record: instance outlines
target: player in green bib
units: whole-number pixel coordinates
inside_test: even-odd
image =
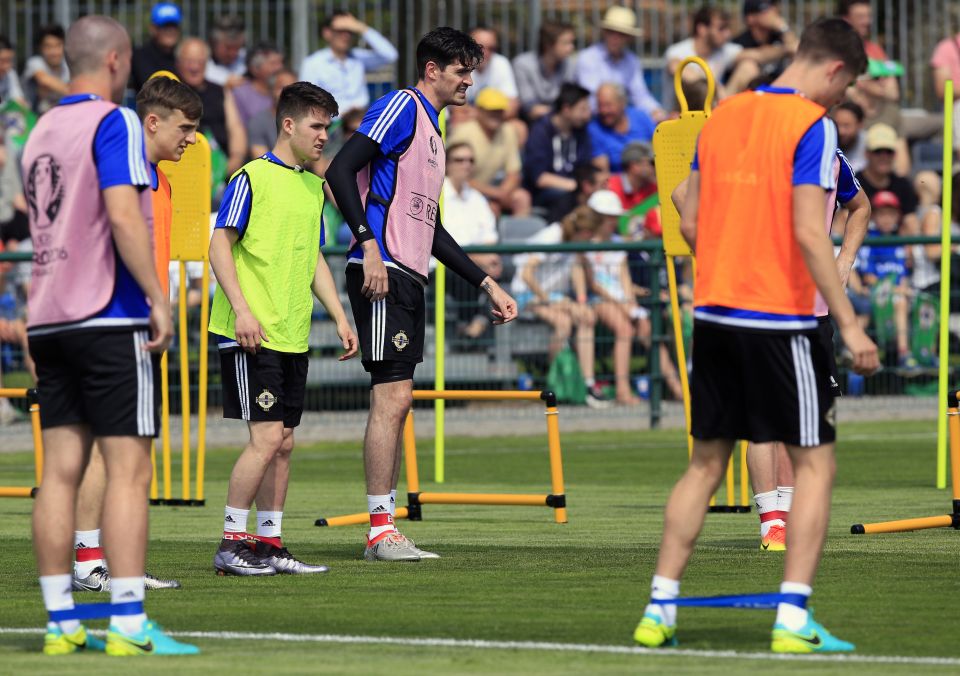
[[[314,295],[335,322],[344,350],[341,361],[357,355],[358,341],[340,302],[332,276],[320,249],[324,242],[322,216],[324,201],[323,180],[302,166],[319,160],[331,121],[339,109],[331,94],[310,83],[298,82],[283,88],[277,106],[278,140],[273,150],[246,164],[232,177],[224,195],[210,246],[210,261],[218,281],[208,326],[220,349],[224,417],[247,420],[250,438],[231,474],[225,511],[223,537],[213,561],[218,574],[244,575],[303,574],[327,572],[325,566],[307,564],[294,558],[282,544],[281,525],[295,431],[302,414],[308,365],[308,346]],[[248,534],[247,519],[254,500],[257,506],[257,530]]]

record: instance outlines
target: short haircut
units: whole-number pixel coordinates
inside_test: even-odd
[[[327,91],[311,83],[303,81],[299,81],[283,88],[277,104],[276,119],[277,130],[279,135],[283,120],[289,117],[296,121],[300,120],[316,110],[324,111],[332,117],[338,116],[339,111],[338,106],[333,96]]]
[[[136,97],[136,107],[138,115],[142,121],[150,113],[154,113],[166,119],[174,110],[180,110],[188,120],[199,120],[204,112],[200,96],[191,88],[182,82],[163,76],[157,76],[149,79],[141,88]]]
[[[852,101],[844,101],[836,106],[834,110],[845,110],[854,115],[859,123],[863,123],[865,117],[865,113],[862,107],[858,104]]]
[[[13,46],[9,39],[5,35],[0,35],[0,51],[5,50],[13,50]]]
[[[871,6],[871,0],[838,0],[837,4],[836,13],[837,16],[847,16],[852,8],[857,5],[866,5]]]
[[[816,63],[831,59],[838,59],[844,62],[846,70],[855,76],[865,72],[868,62],[862,39],[850,24],[839,18],[821,18],[808,25],[802,33],[796,57]]]
[[[729,21],[729,13],[722,8],[709,5],[702,5],[692,16],[691,20],[692,24],[691,29],[691,34],[695,35],[699,26],[704,26],[709,27],[713,21],[714,17],[720,17],[721,19]]]
[[[341,117],[341,129],[345,132],[349,129],[351,133],[357,131],[361,125],[366,111],[360,108],[352,108],[344,113]]]
[[[439,27],[426,34],[417,45],[416,52],[417,75],[420,80],[424,77],[427,63],[434,62],[442,69],[452,64],[459,63],[468,68],[474,69],[483,61],[483,51],[479,44],[468,34],[450,27]]]
[[[321,30],[327,29],[332,27],[332,24],[335,19],[345,16],[349,16],[351,12],[340,10],[333,12],[326,16],[324,20],[321,24]]]
[[[251,69],[261,65],[265,58],[273,54],[281,53],[279,49],[273,43],[267,42],[260,42],[248,51],[246,57],[245,64],[248,75]]]
[[[454,151],[462,148],[466,148],[470,150],[471,154],[475,154],[472,145],[464,141],[458,141],[448,145],[446,148],[446,153],[448,157]]]
[[[58,39],[62,42],[65,41],[65,30],[60,24],[49,24],[42,26],[37,30],[34,43],[36,48],[39,48],[46,37],[54,37]]]
[[[589,98],[590,92],[581,86],[574,83],[564,83],[561,87],[558,95],[553,104],[553,108],[554,112],[560,112],[566,107],[572,107],[584,99]]]
[[[627,165],[647,161],[653,162],[654,158],[653,150],[649,143],[638,141],[634,141],[627,144],[624,148],[620,157],[622,166],[626,167]]]
[[[243,18],[237,15],[228,14],[220,17],[214,22],[209,34],[209,39],[211,43],[226,39],[235,39],[245,35],[245,24]]]
[[[71,24],[66,34],[64,49],[67,64],[72,76],[97,72],[104,67],[106,56],[110,51],[130,50],[130,40],[125,28],[117,21],[109,17],[101,15],[88,15],[78,19]]]
[[[575,166],[573,173],[573,177],[577,184],[577,190],[580,191],[584,183],[595,183],[600,170],[596,166],[591,163],[583,163]]]
[[[565,33],[575,31],[573,25],[569,23],[548,20],[543,23],[539,29],[538,48],[538,54],[542,55],[556,44],[561,36]]]

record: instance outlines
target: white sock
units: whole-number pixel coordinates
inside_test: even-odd
[[[100,548],[100,529],[85,531],[75,531],[75,541],[74,550]],[[85,561],[79,561],[75,559],[74,566],[75,575],[79,578],[87,578],[96,567],[107,567],[103,558],[98,558]]]
[[[224,526],[224,534],[230,533],[243,534],[247,533],[247,522],[250,509],[241,509],[230,507],[229,505],[225,507]]]
[[[282,511],[263,511],[257,510],[257,536],[281,538]]]
[[[777,511],[789,512],[791,508],[794,489],[792,486],[777,486]]]
[[[74,608],[74,603],[72,595],[72,576],[68,574],[40,576],[39,580],[44,604],[47,611],[69,610]],[[79,620],[66,620],[58,623],[64,633],[72,633],[78,629],[80,625]]]
[[[368,539],[372,540],[384,533],[395,530],[393,519],[390,508],[390,494],[383,495],[368,495],[368,513],[370,516],[370,529],[368,535]]]
[[[676,599],[679,595],[679,590],[680,582],[665,577],[654,575],[651,586],[651,599],[660,600],[665,600]],[[676,605],[647,604],[644,614],[650,614],[658,616],[662,618],[665,624],[672,626],[676,624],[677,609]]]
[[[115,604],[138,601],[142,603],[144,599],[144,577],[131,577],[121,578],[113,577],[111,581],[111,602]],[[115,615],[111,617],[110,626],[115,627],[125,634],[135,634],[140,631],[146,617],[145,613],[130,615]]]
[[[809,614],[805,606],[805,601],[803,607],[789,603],[778,603],[776,622],[785,626],[792,631],[799,631],[807,622]],[[807,598],[812,594],[812,587],[801,583],[788,582],[784,581],[780,587],[780,594],[799,594]]]
[[[765,537],[770,529],[773,525],[785,525],[784,521],[780,519],[774,519],[764,520],[762,515],[778,510],[777,490],[755,494],[754,499],[758,512],[761,517],[760,526],[760,533],[761,537]]]
[[[397,490],[393,489],[390,493],[389,508],[390,513],[392,517],[395,517],[396,511],[396,500]]]

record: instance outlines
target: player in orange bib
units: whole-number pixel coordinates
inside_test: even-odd
[[[676,604],[680,581],[704,521],[708,503],[724,477],[735,439],[785,443],[795,470],[795,490],[780,600],[770,648],[776,653],[849,652],[854,646],[833,636],[815,621],[806,606],[826,535],[834,470],[835,419],[824,345],[818,340],[814,302],[817,289],[822,294],[860,373],[870,374],[878,368],[877,348],[864,333],[843,290],[824,223],[828,193],[835,189],[836,128],[825,115],[868,64],[860,37],[841,19],[820,19],[805,29],[795,60],[772,85],[729,98],[708,118],[699,138],[681,220],[681,232],[697,255],[691,390],[693,453],[689,466],[673,490],[666,506],[664,528],[649,604],[633,638],[648,648],[676,644]]]
[[[162,160],[178,162],[188,145],[196,144],[196,131],[203,110],[199,97],[186,85],[167,77],[160,76],[149,79],[137,94],[137,111],[142,122],[146,155],[151,167],[154,248],[157,273],[165,294],[169,295],[170,236],[172,219],[172,196],[170,183],[157,165]],[[100,544],[100,521],[106,482],[105,469],[99,450],[95,443],[77,500],[73,586],[76,591],[110,591],[110,575]],[[180,588],[177,580],[163,580],[147,573],[145,577],[145,589]]]

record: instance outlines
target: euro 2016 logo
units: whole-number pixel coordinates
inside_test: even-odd
[[[31,213],[32,220],[36,227],[42,229],[50,227],[57,217],[60,211],[64,196],[63,171],[56,159],[51,154],[42,154],[36,158],[31,165],[26,177],[26,194]]]
[[[439,168],[439,165],[435,158],[438,152],[438,148],[436,138],[432,134],[429,139],[429,146],[432,153],[434,157],[429,157],[426,162],[431,166],[435,168]]]

